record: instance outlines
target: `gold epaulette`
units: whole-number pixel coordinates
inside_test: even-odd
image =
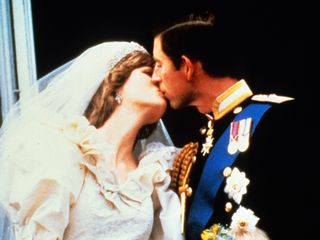
[[[288,101],[294,100],[294,98],[285,96],[279,96],[275,94],[258,94],[253,96],[250,98],[254,101],[265,102],[278,103],[282,103]]]
[[[185,232],[184,231],[185,212],[186,202],[186,198],[192,195],[192,189],[188,185],[189,177],[192,165],[196,162],[196,156],[198,149],[198,143],[191,142],[183,146],[183,147],[179,152],[176,157],[173,164],[173,168],[171,172],[171,182],[170,186],[179,194],[181,203],[181,212],[180,210],[181,218],[181,233]]]

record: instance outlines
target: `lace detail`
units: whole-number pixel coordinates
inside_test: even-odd
[[[147,160],[143,160],[146,156],[150,155],[155,156],[155,155],[160,159],[158,160],[164,164],[164,166],[169,166],[171,169],[173,161],[175,157],[178,153],[180,149],[172,146],[166,146],[160,142],[153,142],[148,144],[147,144],[146,148],[141,154],[139,158],[140,162],[144,162]]]
[[[33,231],[31,231],[29,226],[22,227],[21,228],[19,224],[14,224],[15,234],[17,238],[17,239],[26,240],[33,239],[34,236]]]
[[[64,235],[65,239],[72,240],[82,240],[93,239],[97,240],[110,239],[141,239],[149,240],[150,233],[153,227],[154,212],[151,197],[145,199],[138,208],[127,205],[121,200],[115,198],[113,202],[106,200],[102,195],[100,191],[100,185],[98,185],[91,175],[87,175],[85,184],[79,199],[75,207],[71,209],[70,216],[75,221],[72,221]],[[112,195],[117,198],[117,192]],[[116,206],[113,204],[115,201],[118,205]],[[117,208],[121,205],[121,209]]]
[[[142,240],[157,239],[162,240],[166,239],[175,240],[182,239],[179,229],[179,200],[177,195],[172,191],[168,189],[170,181],[169,169],[177,151],[175,147],[168,147],[160,143],[150,143],[139,157],[139,163],[137,168],[128,174],[127,180],[119,186],[116,182],[116,178],[113,172],[106,169],[106,161],[113,157],[114,147],[106,144],[98,144],[99,140],[99,135],[97,131],[91,128],[87,122],[80,119],[81,123],[73,123],[68,125],[63,131],[71,141],[76,141],[77,146],[83,154],[83,159],[78,163],[86,168],[91,172],[86,177],[85,183],[78,201],[75,207],[70,212],[71,219],[78,219],[70,224],[64,236],[67,240],[94,239],[101,240],[106,238],[111,239],[138,239]]]
[[[139,157],[139,164],[136,170],[129,173],[126,181],[122,184],[118,186],[114,173],[106,168],[106,163],[109,159],[114,157],[113,153],[114,149],[111,145],[99,143],[99,136],[96,128],[90,125],[88,121],[85,117],[79,117],[69,121],[62,129],[63,134],[71,141],[76,144],[83,155],[83,159],[78,163],[87,168],[95,178],[102,196],[109,202],[111,202],[118,210],[127,209],[128,206],[138,208],[144,199],[151,196],[155,184],[163,182],[166,178],[170,178],[168,171],[172,165],[171,163],[178,151],[176,147],[168,147],[159,142],[149,143],[146,148]]]

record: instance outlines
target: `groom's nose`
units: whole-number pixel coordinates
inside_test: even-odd
[[[161,77],[155,72],[157,71],[153,71],[153,73],[151,79],[153,83],[158,84],[161,82]]]

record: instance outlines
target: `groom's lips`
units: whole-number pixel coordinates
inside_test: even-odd
[[[160,91],[159,90],[159,94],[164,97],[166,96],[164,92]]]
[[[159,88],[159,91],[164,95],[165,95],[165,91],[161,89],[161,85]]]
[[[160,91],[161,95],[165,97],[166,95],[166,93],[160,90],[159,93]]]

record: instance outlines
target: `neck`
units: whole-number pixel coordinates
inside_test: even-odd
[[[211,77],[205,74],[203,74],[197,78],[202,80],[200,81],[196,81],[196,85],[198,85],[194,88],[198,90],[196,94],[197,96],[192,104],[193,106],[197,107],[198,111],[202,113],[208,113],[212,111],[212,106],[215,101],[220,94],[221,94],[237,82],[238,80],[233,78],[227,77]]]
[[[120,107],[116,108],[109,118],[105,123],[99,130],[102,134],[106,142],[114,146],[115,146],[115,166],[125,164],[130,167],[135,168],[137,165],[136,157],[134,156],[133,151],[134,146],[137,135],[140,129],[144,124],[142,115],[136,114],[140,111],[135,111],[123,105]]]

